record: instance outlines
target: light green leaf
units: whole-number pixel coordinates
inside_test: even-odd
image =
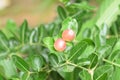
[[[22,78],[21,80],[29,80],[29,78],[30,74],[28,72],[24,72],[26,73],[23,73]]]
[[[43,40],[43,41],[46,46],[50,51],[51,53],[54,52],[55,52],[54,45],[54,39],[50,37],[45,37]]]
[[[13,77],[11,76],[17,76],[18,74],[17,75],[17,70],[12,60],[4,59],[5,60],[1,60],[0,63],[0,74],[6,78],[9,79]]]
[[[34,70],[39,72],[41,68],[43,65],[43,58],[40,56],[33,56],[31,59],[32,63],[31,61],[31,66]]]
[[[106,8],[104,10],[100,10],[103,12],[98,12],[103,14],[101,15],[100,15],[96,23],[97,26],[99,27],[103,26],[101,25],[104,24],[104,23],[108,25],[110,28],[110,26],[114,20],[115,21],[117,18],[117,17],[120,13],[119,4],[120,6],[120,0],[105,0],[103,5],[101,5],[101,8],[105,8],[102,6],[105,6]],[[106,7],[106,4],[109,3],[107,7]]]
[[[119,67],[115,67],[115,68],[113,72],[112,76],[111,78],[110,76],[111,80],[120,80],[120,75],[119,77],[120,72],[120,68]],[[117,59],[115,63],[120,64],[120,59]]]
[[[72,29],[77,35],[78,29],[78,24],[76,20],[77,19],[71,19],[73,18],[69,17],[67,18],[62,22],[62,26],[61,31],[63,31],[67,29]]]
[[[106,77],[104,77],[106,75],[106,73],[108,73],[111,72],[113,70],[113,67],[111,65],[102,65],[95,70],[95,72],[94,72],[94,80],[101,80],[102,77],[102,80],[106,80],[107,76]],[[104,79],[103,78],[104,78]]]
[[[87,71],[84,70],[80,72],[79,75],[80,79],[83,80],[91,80],[91,76],[90,75]]]

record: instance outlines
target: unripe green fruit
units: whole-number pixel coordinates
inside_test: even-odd
[[[60,38],[56,40],[54,44],[55,51],[56,50],[60,52],[64,51],[66,47],[66,42],[62,39]]]

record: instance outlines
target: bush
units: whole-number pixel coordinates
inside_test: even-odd
[[[42,24],[39,26],[31,29],[28,24],[26,20],[22,23],[22,25],[18,28],[14,22],[10,20],[7,23],[6,27],[2,30],[0,32],[0,80],[120,80],[119,73],[120,75],[120,35],[119,37],[120,31],[120,27],[119,29],[120,23],[120,15],[119,17],[120,8],[119,10],[120,0],[104,0],[97,12],[95,12],[95,7],[89,6],[88,1],[76,0],[76,2],[72,3],[68,0],[60,0],[63,2],[64,6],[58,6],[57,10],[59,15],[52,23],[46,24]],[[62,38],[62,32],[67,29],[71,29],[75,32],[76,36],[73,41],[66,41],[66,48],[63,52],[56,51],[54,47],[54,43],[58,38]]]

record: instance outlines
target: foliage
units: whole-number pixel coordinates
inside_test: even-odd
[[[64,7],[62,6],[58,6],[57,10],[59,16],[52,23],[46,24],[42,24],[39,26],[31,29],[28,24],[26,20],[24,21],[20,27],[17,27],[14,21],[9,20],[7,23],[6,27],[2,30],[0,32],[0,80],[120,80],[119,73],[120,75],[120,31],[120,15],[119,17],[120,8],[119,10],[120,0],[104,0],[97,12],[94,11],[95,7],[93,7],[89,5],[87,0],[86,1],[82,0],[76,0],[76,2],[71,2],[68,0],[62,0],[60,1],[64,3]],[[61,52],[57,52],[54,48],[53,44],[56,39],[61,37],[62,32],[70,27],[76,34],[76,37],[74,41],[70,42],[65,42],[67,43],[67,47],[65,51]]]

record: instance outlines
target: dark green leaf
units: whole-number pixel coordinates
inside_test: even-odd
[[[25,42],[28,42],[26,41],[28,36],[27,37],[28,33],[28,24],[26,20],[25,20],[20,27],[20,39],[23,45]]]
[[[57,10],[60,18],[63,20],[66,18],[67,18],[67,14],[65,10],[62,6],[58,6]]]
[[[97,65],[98,61],[98,56],[97,55],[93,53],[94,54],[92,54],[89,56],[90,64],[89,68],[91,69],[95,67]]]
[[[15,55],[13,55],[12,58],[17,68],[23,71],[28,72],[29,70],[29,65],[21,58]]]

